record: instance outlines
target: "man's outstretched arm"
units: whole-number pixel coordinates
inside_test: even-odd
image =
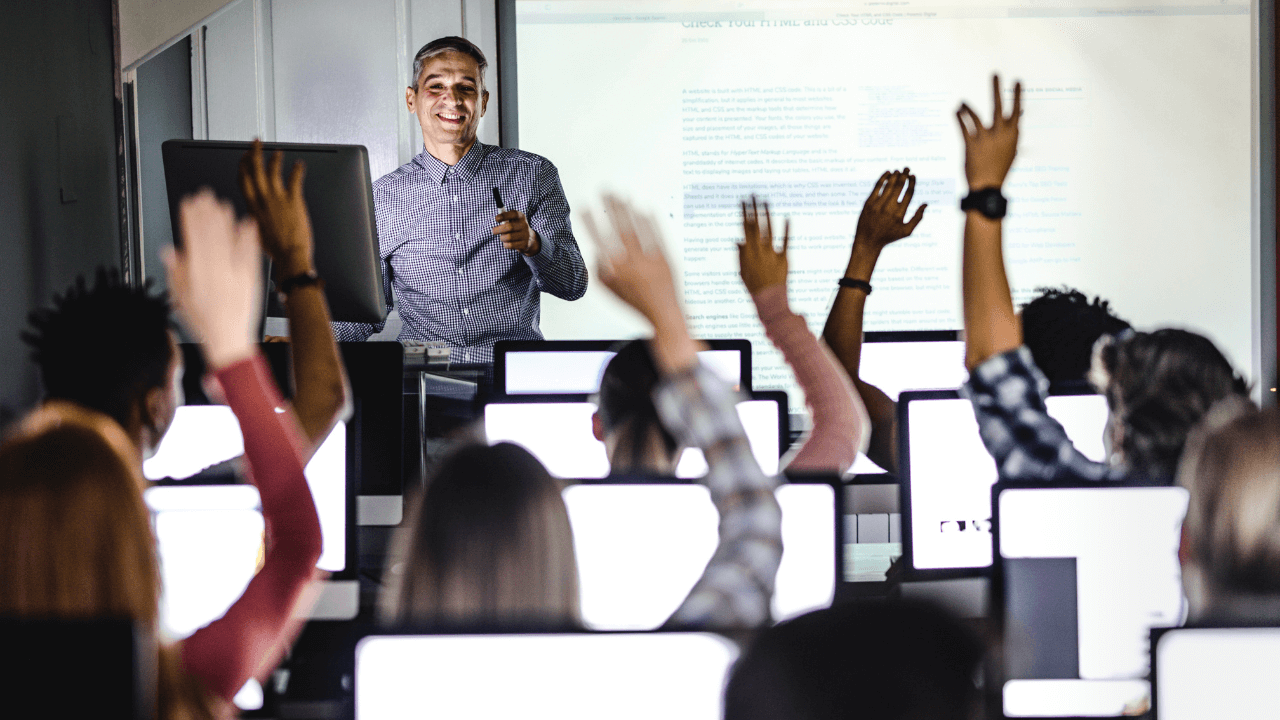
[[[305,460],[309,459],[324,441],[338,421],[350,414],[350,390],[341,357],[330,326],[330,315],[322,284],[301,279],[285,289],[285,306],[290,325],[290,349],[295,390],[292,406],[307,441]],[[265,249],[273,260],[273,274],[278,285],[292,278],[300,279],[314,276],[313,235],[302,191],[305,170],[301,163],[294,164],[286,186],[281,170],[282,156],[278,151],[264,167],[261,145],[257,143],[242,160],[240,182],[250,211],[258,222]]]
[[[971,371],[987,359],[1016,348],[1022,344],[1021,327],[1015,312],[1002,256],[1002,220],[989,218],[976,209],[966,211],[963,247],[963,308],[966,344],[966,365]],[[1012,114],[1004,116],[999,76],[993,78],[994,96],[994,117],[991,127],[985,127],[975,112],[964,103],[957,112],[965,145],[965,171],[970,193],[1002,187],[1016,154],[1019,129],[1021,84],[1015,84]]]
[[[863,288],[841,286],[824,327],[823,337],[853,381],[866,407],[872,426],[867,456],[874,462],[893,473],[897,472],[897,436],[895,403],[882,390],[860,379],[860,359],[863,336],[863,320],[868,291]],[[903,221],[915,190],[916,178],[905,168],[901,171],[885,172],[877,182],[860,213],[850,258],[844,277],[869,283],[881,251],[892,242],[909,236],[922,219],[927,205],[921,205],[910,220]]]

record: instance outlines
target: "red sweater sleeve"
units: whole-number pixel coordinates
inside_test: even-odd
[[[208,691],[228,701],[263,667],[275,667],[290,640],[290,619],[299,612],[296,608],[314,574],[322,547],[318,515],[303,473],[302,437],[291,414],[277,411],[284,403],[260,354],[217,371],[215,376],[240,424],[244,440],[247,474],[259,491],[266,532],[266,552],[263,566],[224,616],[194,633],[183,642],[182,655],[186,669],[201,680]]]
[[[802,445],[790,458],[785,469],[804,471],[845,473],[853,464],[861,447],[868,424],[866,411],[849,378],[830,350],[816,338],[803,317],[791,311],[788,304],[785,285],[773,285],[753,294],[752,298],[767,336],[783,355],[804,392],[812,417],[812,430]]]

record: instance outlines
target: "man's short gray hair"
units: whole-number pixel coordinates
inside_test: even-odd
[[[475,60],[478,66],[478,75],[477,81],[483,91],[484,85],[484,74],[488,64],[485,56],[478,46],[463,37],[455,36],[446,36],[432,41],[421,48],[414,57],[412,68],[412,75],[410,87],[417,91],[419,79],[423,67],[428,60],[448,52],[457,52],[468,56]]]

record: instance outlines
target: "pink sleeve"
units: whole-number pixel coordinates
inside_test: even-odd
[[[803,317],[791,311],[788,305],[785,285],[773,285],[751,296],[767,336],[783,355],[804,392],[812,418],[812,430],[801,447],[793,452],[786,469],[801,471],[845,473],[853,464],[862,446],[868,423],[866,411],[849,378],[829,348],[815,337]]]
[[[182,655],[186,669],[201,680],[208,691],[228,701],[262,668],[276,665],[292,638],[290,618],[297,614],[299,601],[314,575],[322,546],[319,520],[303,471],[301,434],[290,413],[276,411],[284,403],[263,358],[259,355],[219,370],[215,376],[239,421],[244,438],[247,476],[258,487],[266,530],[266,549],[264,565],[224,616],[197,631],[183,642]]]

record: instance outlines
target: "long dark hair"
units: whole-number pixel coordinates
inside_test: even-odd
[[[647,340],[632,340],[618,346],[616,354],[607,365],[602,375],[598,400],[600,418],[606,434],[618,436],[617,451],[610,461],[616,465],[640,465],[653,435],[657,431],[663,450],[670,456],[674,456],[679,444],[661,423],[652,399],[652,394],[660,376],[651,356]]]
[[[388,587],[381,602],[380,617],[387,622],[506,625],[537,624],[569,625],[580,622],[578,576],[572,534],[559,483],[531,453],[511,442],[491,446],[467,443],[443,458],[428,479],[425,490],[411,505],[409,517],[393,548]]]

